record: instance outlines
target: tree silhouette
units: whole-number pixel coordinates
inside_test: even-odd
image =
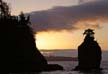
[[[3,16],[9,16],[10,15],[10,11],[9,7],[7,3],[2,1],[3,0],[0,0],[0,15]]]
[[[92,29],[86,29],[84,33],[82,34],[87,36],[88,35],[91,37],[93,37],[95,33],[94,33]]]
[[[84,35],[86,35],[84,40],[85,42],[89,42],[94,41],[94,34],[96,33],[92,32],[95,30],[90,29],[86,29],[83,34]]]
[[[39,71],[48,70],[46,71],[51,70],[59,70],[57,69],[61,70],[64,68],[58,65],[50,65],[48,64],[46,59],[45,58],[40,52],[37,48],[36,45],[34,35],[32,31],[32,28],[30,27],[31,23],[30,20],[30,16],[28,16],[26,17],[23,12],[18,16],[13,16],[10,14],[10,10],[7,3],[1,0],[0,1],[0,44],[1,42],[0,49],[1,49],[0,52],[0,67],[2,70],[3,72],[5,69],[5,72],[28,72]]]
[[[86,35],[84,40],[82,44],[78,47],[78,66],[74,69],[77,70],[87,70],[96,69],[100,69],[101,57],[101,53],[102,55],[101,50],[101,49],[98,43],[96,43],[98,42],[94,40],[94,34],[95,34],[92,29],[86,29],[84,33],[82,34],[85,35]]]

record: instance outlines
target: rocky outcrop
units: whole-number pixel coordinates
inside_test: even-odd
[[[99,70],[100,69],[101,57],[101,49],[98,43],[96,43],[98,42],[94,40],[94,34],[93,30],[89,29],[88,29],[83,33],[86,34],[84,41],[78,48],[78,66],[74,69],[77,70],[85,70],[98,69]]]
[[[0,1],[0,44],[1,42],[0,49],[1,49],[0,52],[0,66],[2,70],[2,71],[9,72],[31,72],[42,71],[46,70],[44,71],[59,70],[63,70],[63,67],[58,65],[49,65],[47,62],[47,61],[37,48],[36,45],[33,33],[31,28],[30,27],[31,24],[29,20],[30,20],[30,16],[27,17],[26,18],[22,12],[21,15],[17,16],[11,16],[9,12],[9,9],[7,4],[1,0]]]

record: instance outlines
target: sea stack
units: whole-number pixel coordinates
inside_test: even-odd
[[[95,34],[92,29],[86,29],[84,33],[82,34],[85,35],[85,38],[81,45],[78,47],[78,66],[74,69],[77,70],[89,70],[96,69],[100,70],[101,59],[102,51],[101,53],[101,48],[97,42],[98,41],[93,40],[96,38],[94,38],[94,34]]]

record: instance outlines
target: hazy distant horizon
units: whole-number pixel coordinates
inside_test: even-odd
[[[61,57],[78,57],[78,51],[77,50],[67,49],[69,50],[63,49],[65,50],[40,50],[40,51],[44,56],[48,56]],[[106,61],[107,60],[108,62],[108,50],[103,51],[102,49],[102,60]]]
[[[55,51],[53,50],[59,51],[64,50],[65,51],[70,50],[75,51],[73,50],[77,51],[79,49],[37,49],[40,51]],[[108,49],[100,49],[103,51],[108,51]]]

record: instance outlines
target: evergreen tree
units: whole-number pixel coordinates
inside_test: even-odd
[[[9,7],[7,3],[1,0],[0,1],[0,16],[9,16],[10,15],[10,11]]]
[[[8,4],[5,2],[1,0],[0,1],[0,45],[1,43],[0,48],[0,69],[1,67],[2,71],[9,72],[31,72],[35,71],[52,70],[59,70],[57,69],[61,70],[64,68],[58,65],[48,65],[47,61],[37,48],[36,45],[34,35],[30,26],[31,24],[30,20],[30,16],[28,16],[26,17],[23,12],[18,16],[13,16],[10,14],[10,10]]]

